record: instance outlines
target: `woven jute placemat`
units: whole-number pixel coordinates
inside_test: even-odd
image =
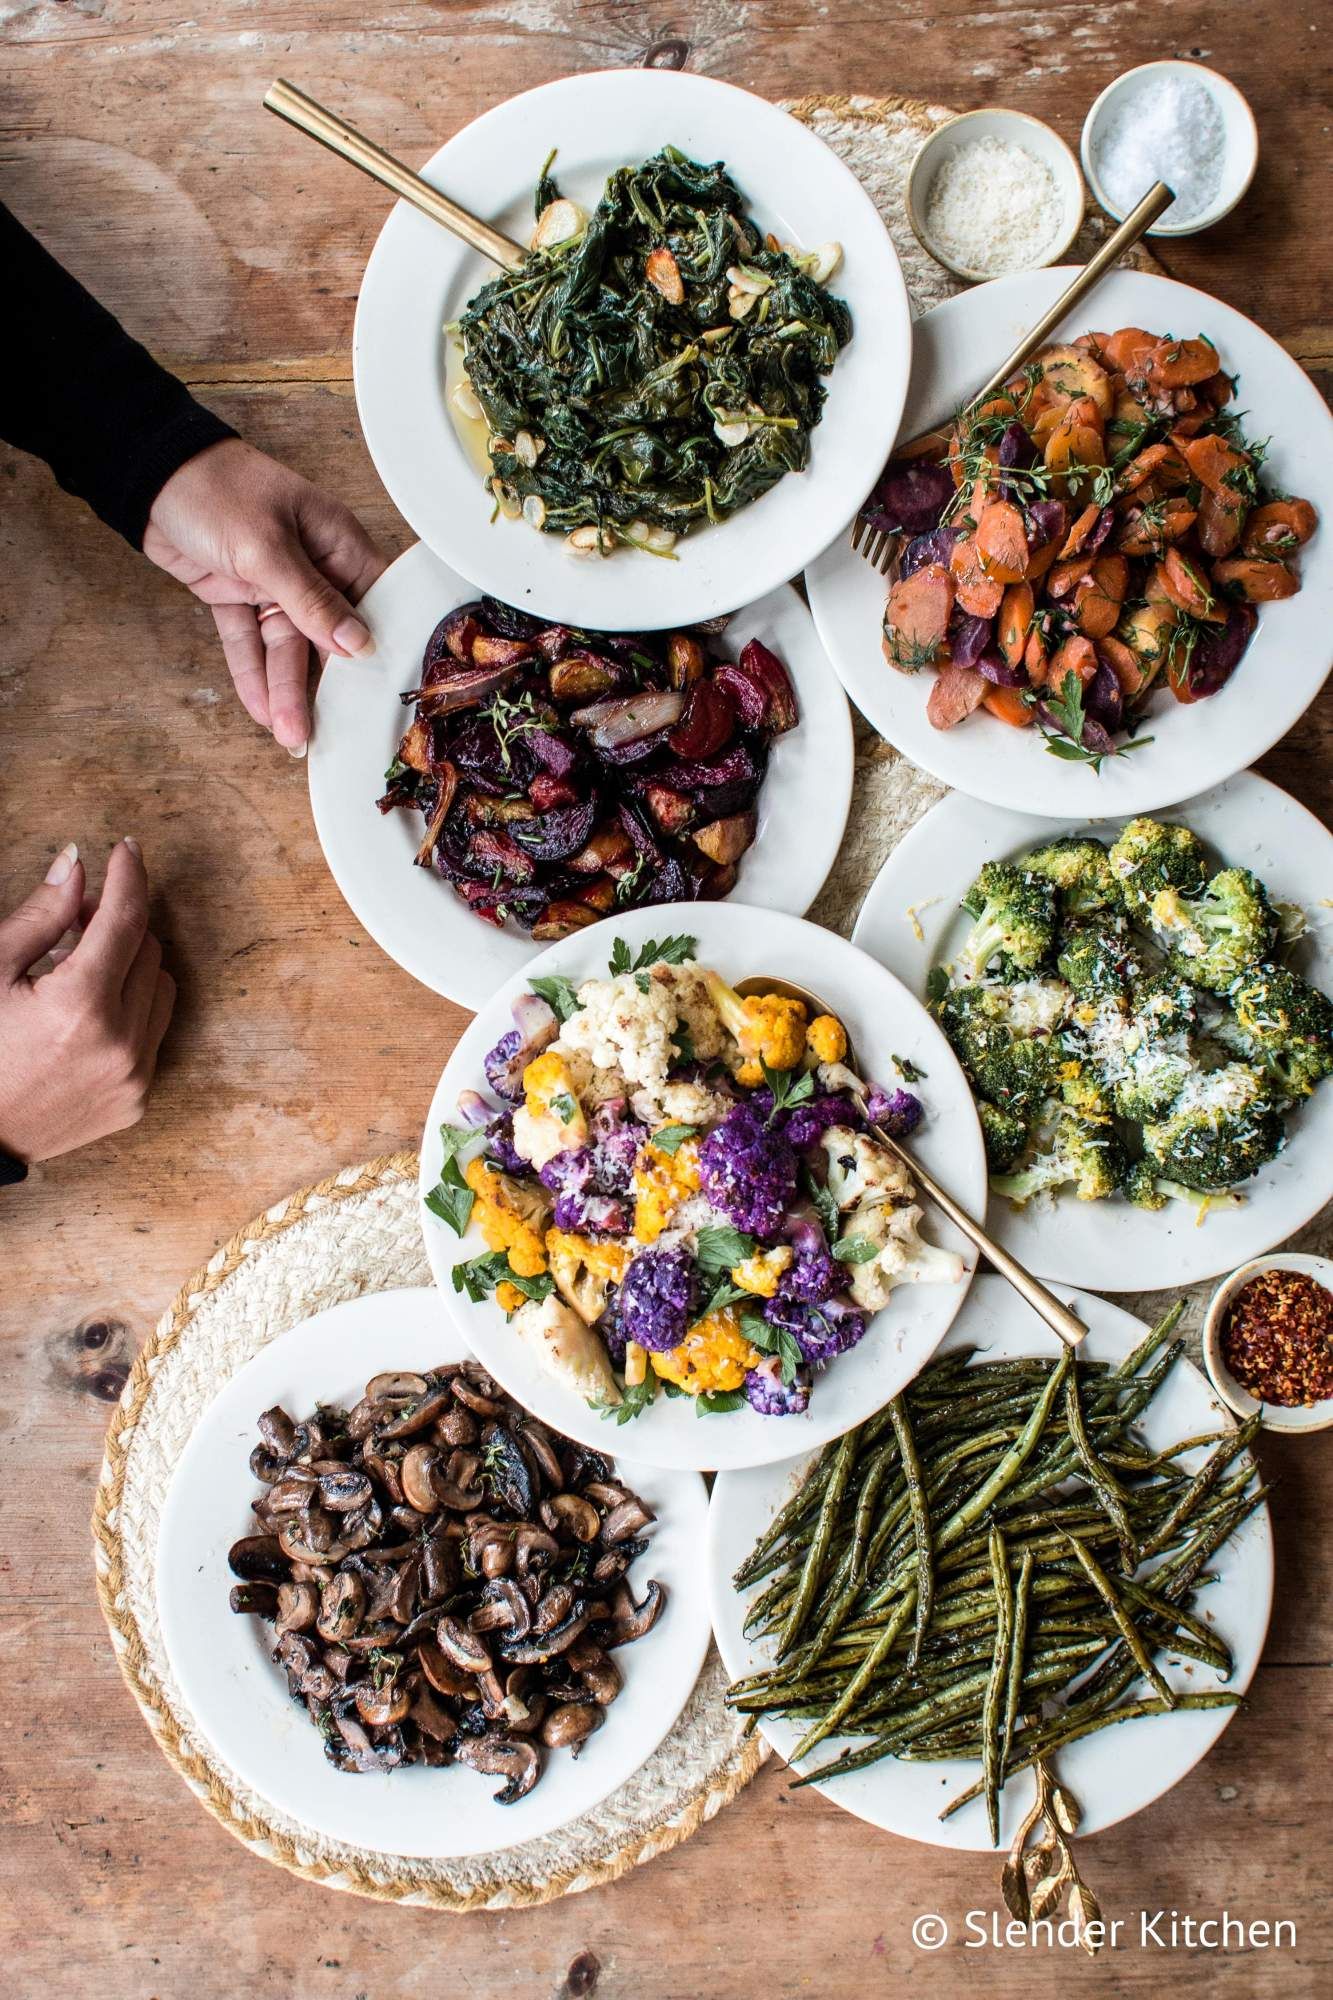
[[[156,1607],[156,1550],[160,1514],[175,1463],[196,1421],[225,1381],[269,1341],[327,1306],[367,1293],[429,1282],[416,1211],[416,1156],[402,1153],[348,1169],[279,1202],[237,1234],[182,1288],[138,1357],[110,1428],[93,1521],[98,1593],[121,1669],[162,1752],[210,1812],[252,1851],[307,1879],[368,1896],[456,1912],[529,1906],[602,1884],[686,1840],[749,1783],[766,1755],[758,1737],[744,1737],[722,1700],[727,1678],[715,1651],[670,1738],[611,1799],[555,1834],[494,1854],[447,1862],[392,1856],[328,1840],[279,1813],[226,1767],[197,1729],[170,1671]],[[901,196],[906,172],[922,136],[952,113],[911,99],[811,97],[787,107],[846,159],[873,196],[893,236],[918,312],[962,288],[919,247],[906,222]],[[885,855],[945,789],[897,754],[863,723],[858,727],[857,780],[847,840],[812,917],[845,935]]]

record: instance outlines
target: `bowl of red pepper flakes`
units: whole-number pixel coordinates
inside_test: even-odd
[[[1203,1334],[1204,1361],[1213,1388],[1230,1409],[1244,1418],[1260,1410],[1264,1429],[1285,1432],[1309,1432],[1333,1427],[1333,1259],[1292,1252],[1258,1259],[1241,1267],[1220,1285],[1210,1304]]]

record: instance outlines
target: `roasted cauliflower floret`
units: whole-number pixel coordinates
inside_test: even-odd
[[[817,1064],[843,1062],[847,1054],[848,1040],[842,1024],[834,1016],[823,1014],[810,1021],[806,1031],[806,1049],[811,1060]]]
[[[517,1276],[535,1276],[547,1270],[542,1235],[548,1208],[544,1189],[515,1181],[477,1156],[463,1167],[464,1178],[475,1197],[472,1217],[491,1251],[507,1251],[512,1269]]]
[[[791,1245],[783,1244],[767,1250],[759,1251],[732,1267],[729,1275],[736,1286],[758,1297],[771,1298],[776,1295],[780,1280],[792,1263],[794,1254]]]
[[[579,1149],[588,1143],[588,1124],[579,1098],[590,1077],[586,1062],[571,1059],[557,1046],[546,1050],[527,1065],[523,1074],[524,1102],[514,1113],[513,1133],[516,1150],[539,1169],[563,1151]]]
[[[743,1337],[735,1312],[725,1309],[694,1322],[679,1345],[668,1350],[650,1352],[648,1359],[655,1373],[693,1395],[737,1390],[743,1385],[747,1372],[758,1365],[762,1355]]]
[[[593,1324],[606,1308],[610,1285],[620,1281],[630,1260],[630,1250],[621,1243],[597,1240],[551,1227],[546,1233],[545,1247],[551,1275],[560,1293],[588,1325]]]
[[[557,1292],[553,1292],[543,1301],[526,1301],[509,1322],[512,1329],[524,1340],[548,1374],[563,1382],[586,1401],[619,1404],[622,1399],[603,1342]]]
[[[632,1180],[635,1203],[633,1234],[639,1244],[654,1243],[668,1226],[681,1203],[700,1189],[699,1140],[689,1138],[672,1154],[650,1143],[644,1149]]]
[[[908,1171],[896,1157],[875,1141],[843,1125],[827,1129],[822,1141],[827,1169],[827,1184],[840,1209],[848,1210],[862,1203],[876,1204],[910,1200],[914,1191]]]
[[[783,1072],[800,1066],[805,1055],[808,1028],[807,1010],[801,1001],[777,994],[740,995],[714,972],[708,970],[705,975],[708,993],[719,1019],[734,1038],[743,1060],[735,1072],[742,1083],[757,1085],[762,1081],[762,1066]]]
[[[875,1248],[871,1258],[849,1263],[849,1293],[856,1305],[873,1314],[886,1306],[894,1289],[905,1284],[959,1282],[966,1268],[961,1256],[925,1242],[918,1233],[923,1211],[915,1205],[893,1207],[883,1201],[858,1208],[849,1219],[844,1241],[854,1241],[858,1249],[867,1241]]]

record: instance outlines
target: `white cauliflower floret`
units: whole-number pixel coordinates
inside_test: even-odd
[[[579,990],[580,1009],[563,1026],[556,1047],[581,1054],[599,1076],[613,1071],[629,1095],[635,1116],[651,1127],[673,1122],[707,1125],[724,1115],[729,1101],[698,1084],[668,1081],[667,1072],[679,1059],[678,1018],[686,1025],[695,1056],[709,1062],[723,1055],[727,1040],[707,995],[700,969],[691,964],[680,966],[657,965],[646,977],[646,992],[639,986],[640,973],[587,981]]]
[[[856,1210],[843,1240],[870,1241],[876,1248],[876,1255],[869,1260],[848,1264],[850,1295],[859,1308],[876,1313],[887,1304],[893,1290],[903,1284],[956,1283],[965,1275],[962,1257],[925,1242],[918,1233],[922,1212],[918,1206],[896,1207],[880,1202]]]
[[[832,1126],[825,1132],[822,1143],[827,1165],[827,1184],[840,1209],[847,1210],[861,1204],[880,1204],[911,1199],[915,1191],[909,1174],[902,1163],[879,1143],[844,1126]]]
[[[564,1383],[585,1400],[618,1404],[622,1397],[611,1370],[605,1347],[600,1339],[558,1294],[553,1291],[544,1301],[528,1301],[516,1311],[508,1324],[527,1344],[547,1373]]]

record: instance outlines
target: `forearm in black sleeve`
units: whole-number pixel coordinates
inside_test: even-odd
[[[0,437],[47,462],[61,485],[87,502],[100,518],[138,548],[141,544],[152,502],[168,478],[185,462],[210,445],[236,433],[197,401],[0,205],[0,261],[13,339],[8,365],[0,371]]]

